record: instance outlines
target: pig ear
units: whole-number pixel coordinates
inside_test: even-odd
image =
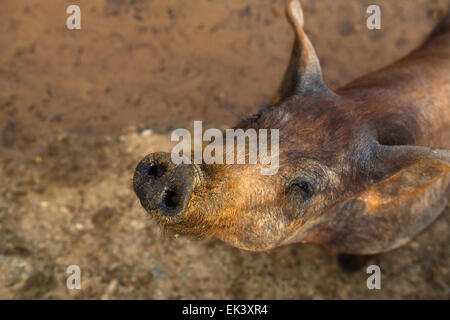
[[[374,153],[370,162],[368,170],[370,187],[375,194],[387,200],[387,198],[412,197],[418,192],[450,172],[450,150],[411,146],[392,146],[378,145]]]
[[[287,0],[286,13],[289,21],[292,26],[295,33],[295,40],[289,64],[277,94],[272,100],[273,104],[287,97],[295,95],[302,96],[311,95],[320,92],[329,91],[322,79],[322,74],[319,61],[314,49],[309,39],[303,29],[304,21],[302,8],[298,0]]]

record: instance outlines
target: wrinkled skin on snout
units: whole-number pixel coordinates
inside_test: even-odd
[[[442,91],[442,83],[450,83],[450,36],[446,30],[439,33],[421,50],[402,62],[384,70],[361,79],[334,93],[325,86],[316,54],[303,29],[303,16],[298,0],[288,1],[287,13],[296,35],[290,63],[279,91],[270,106],[263,108],[257,115],[242,122],[236,128],[279,129],[279,169],[275,175],[261,175],[261,164],[222,164],[176,165],[171,161],[170,154],[159,153],[148,155],[138,165],[134,174],[133,187],[143,207],[166,229],[179,234],[220,239],[234,246],[250,251],[262,251],[293,242],[312,242],[343,252],[361,254],[371,254],[390,250],[404,244],[434,221],[445,207],[448,200],[450,159],[449,147],[450,133],[449,89]],[[448,59],[438,60],[442,71],[426,73],[436,59],[433,45],[440,48],[439,55],[448,55]],[[420,66],[421,71],[411,70],[410,65]],[[427,83],[425,94],[423,83]]]

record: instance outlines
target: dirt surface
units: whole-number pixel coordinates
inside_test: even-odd
[[[254,0],[193,1],[165,0],[93,0],[67,1],[0,0],[0,298],[177,299],[240,299],[405,298],[450,299],[450,206],[430,228],[404,247],[375,257],[366,264],[379,264],[382,271],[382,290],[367,290],[365,268],[352,273],[343,272],[336,263],[337,254],[312,245],[290,245],[265,253],[248,253],[211,240],[192,240],[163,234],[140,206],[132,190],[131,179],[135,165],[146,153],[170,150],[169,135],[173,128],[190,127],[193,120],[203,120],[207,125],[223,128],[252,113],[268,101],[277,87],[287,64],[293,37],[284,15],[284,1]],[[325,80],[333,88],[392,62],[411,51],[426,37],[450,3],[446,0],[383,1],[303,0],[306,28],[322,62]],[[65,28],[66,7],[75,2],[82,11],[82,30],[70,31]],[[372,31],[365,28],[366,9],[369,4],[380,4],[382,11],[382,29]],[[66,267],[79,264],[82,272],[82,290],[67,290]]]

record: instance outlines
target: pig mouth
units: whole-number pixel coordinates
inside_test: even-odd
[[[170,153],[154,153],[143,158],[136,167],[133,178],[133,188],[141,204],[152,216],[161,221],[166,223],[175,222],[182,218],[188,206],[194,188],[200,184],[204,179],[204,174],[201,168],[196,164],[174,164],[171,160]]]

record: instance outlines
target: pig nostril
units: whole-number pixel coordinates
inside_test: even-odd
[[[150,168],[149,167],[148,173],[150,176],[159,177],[160,177],[164,174],[167,169],[165,165],[152,164]]]
[[[177,192],[172,190],[170,190],[166,192],[163,198],[163,201],[167,208],[174,208],[178,206],[179,202],[180,202],[179,199]]]

